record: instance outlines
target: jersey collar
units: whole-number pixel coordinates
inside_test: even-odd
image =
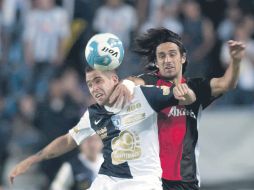
[[[160,79],[165,81],[166,82],[170,82],[168,83],[174,84],[172,80],[170,80],[167,78],[162,76],[158,70],[156,73],[156,76]],[[182,77],[181,82],[181,83],[185,83],[186,82],[186,78]]]

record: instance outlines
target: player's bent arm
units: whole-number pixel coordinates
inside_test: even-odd
[[[193,103],[196,99],[196,97],[193,91],[188,88],[187,84],[182,85],[181,83],[180,85],[176,85],[179,87],[174,86],[172,87],[163,86],[157,87],[152,85],[142,86],[143,85],[139,86],[141,90],[147,101],[153,109],[154,111],[159,112],[169,106],[174,106],[179,105],[181,99],[181,105],[188,105]],[[179,89],[179,91],[175,95],[174,89]],[[183,88],[184,90],[186,88],[186,92],[182,92]],[[182,87],[180,86],[185,86],[186,87]]]
[[[196,96],[192,89],[190,89],[186,83],[182,83],[184,84],[177,84],[173,89],[173,93],[175,98],[179,100],[179,105],[189,105],[195,102],[196,100]]]
[[[211,92],[212,96],[216,97],[217,96],[235,88],[236,87],[239,74],[240,68],[240,60],[239,62],[233,63],[230,64],[225,73],[222,77],[218,78],[215,78],[211,79],[210,84],[211,88]]]
[[[230,40],[228,43],[230,54],[232,60],[228,67],[223,76],[219,78],[215,78],[211,79],[210,84],[212,96],[216,97],[217,96],[226,92],[229,90],[233,89],[236,87],[238,78],[239,76],[240,68],[240,64],[242,57],[243,59],[245,49],[245,45],[241,42],[235,41]]]
[[[184,96],[185,100],[179,100],[179,105],[189,105],[195,102],[196,100],[196,96],[194,92],[190,89],[189,89],[188,93],[185,95]]]
[[[116,87],[113,92],[109,98],[109,104],[112,104],[113,107],[117,107],[122,108],[124,107],[125,103],[130,101],[132,97],[132,94],[128,88],[127,85],[122,82],[120,82]],[[133,82],[134,82],[135,85],[145,85],[145,83],[143,79],[136,77],[128,77],[127,80],[123,80],[125,81],[129,80]]]
[[[129,80],[124,80],[118,83],[120,84],[117,85],[112,93],[109,98],[109,104],[110,104],[114,107],[124,108],[125,103],[129,102],[132,98],[132,94],[133,90],[132,91],[133,86],[132,84],[136,85],[131,81]],[[133,83],[130,85],[128,84]]]
[[[33,155],[22,161],[18,164],[16,166],[11,172],[9,177],[12,184],[15,177],[20,175],[24,173],[33,165],[44,160],[46,160],[54,158],[64,154],[74,149],[77,145],[73,138],[72,138],[70,134],[66,134],[57,138],[49,144],[43,149],[37,153]]]

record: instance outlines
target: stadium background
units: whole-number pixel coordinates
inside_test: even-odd
[[[142,60],[131,51],[136,35],[151,27],[164,26],[182,35],[184,43],[188,51],[189,64],[186,75],[191,77],[200,76],[221,76],[228,62],[228,54],[225,44],[227,40],[232,39],[243,40],[247,45],[246,56],[242,63],[241,68],[240,80],[236,90],[226,94],[204,111],[200,126],[200,148],[201,152],[199,161],[202,183],[202,190],[247,190],[254,189],[254,137],[254,18],[254,0],[201,0],[197,1],[183,0],[107,0],[103,1],[95,0],[57,0],[54,4],[54,0],[0,0],[0,31],[1,35],[0,44],[0,148],[0,189],[9,190],[7,175],[13,165],[22,159],[35,152],[56,137],[67,132],[69,128],[77,122],[87,106],[92,102],[84,82],[84,47],[88,39],[96,32],[111,32],[119,36],[125,44],[126,52],[124,62],[119,69],[119,73],[122,78],[129,75],[143,72]],[[27,174],[18,178],[12,190],[34,190],[47,189],[61,163],[77,152],[75,151],[60,158],[49,161],[32,168]]]

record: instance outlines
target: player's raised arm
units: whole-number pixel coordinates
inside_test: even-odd
[[[127,87],[127,84],[123,82],[126,81],[131,81],[136,85],[145,85],[144,79],[136,77],[132,76],[134,77],[129,77],[125,80],[124,80],[118,84],[111,95],[109,99],[109,103],[113,105],[115,106],[113,107],[117,107],[121,108],[125,106],[124,105],[132,99],[132,95],[130,91]]]
[[[218,78],[213,78],[210,83],[212,96],[216,96],[215,97],[226,92],[227,91],[236,87],[240,69],[240,63],[244,55],[245,49],[245,44],[239,41],[235,41],[231,40],[228,42],[230,57],[231,55],[231,62],[227,69],[222,77]]]
[[[9,176],[10,182],[12,183],[14,182],[14,178],[24,173],[33,165],[44,160],[46,160],[54,158],[62,155],[74,149],[77,145],[74,140],[71,136],[70,134],[66,134],[57,138],[36,154],[32,155],[26,159],[17,164],[11,172]]]
[[[124,105],[130,101],[131,101],[132,97],[133,97],[132,95],[133,87],[138,84],[136,84],[128,78],[128,79],[122,81],[117,85],[109,98],[109,105],[110,103],[113,107],[120,108],[120,109],[124,107]]]

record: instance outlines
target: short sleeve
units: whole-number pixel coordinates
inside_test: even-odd
[[[70,130],[69,129],[69,133],[78,145],[80,145],[81,142],[88,137],[93,135],[95,132],[91,127],[89,116],[89,112],[87,110],[82,117],[77,125]]]
[[[156,85],[157,81],[157,78],[151,73],[152,74],[147,73],[146,74],[142,74],[136,77],[143,79],[143,81],[146,83],[144,84],[152,85]]]
[[[196,79],[191,79],[187,80],[187,83],[189,87],[193,90],[196,95],[197,99],[197,103],[198,102],[202,105],[203,109],[205,108],[213,102],[213,101],[218,98],[212,96],[210,83],[211,79],[205,78],[194,78]]]

